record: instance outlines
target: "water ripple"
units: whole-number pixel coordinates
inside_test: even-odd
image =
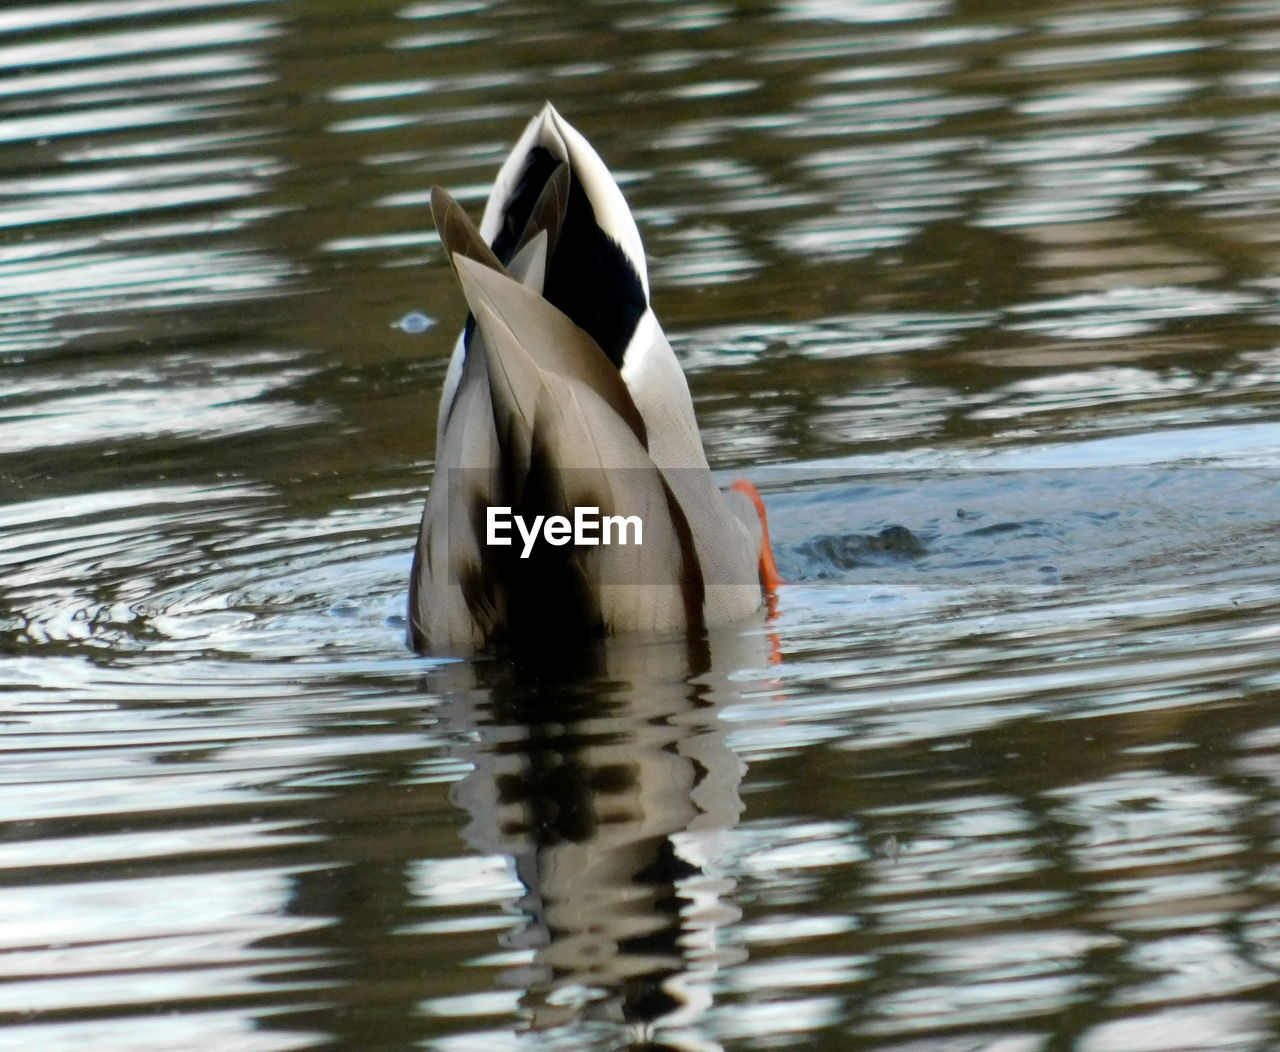
[[[9,158],[0,189],[0,777],[8,809],[0,833],[6,1034],[32,1048],[415,1046],[439,1049],[857,1047],[940,1052],[1272,1048],[1280,934],[1277,498],[1280,286],[1274,274],[1277,16],[1272,4],[967,7],[942,0],[671,5],[646,0],[562,10],[446,0],[289,12],[256,0],[89,0],[0,11],[0,134]],[[687,374],[715,470],[760,482],[786,577],[772,616],[691,648],[661,640],[604,647],[581,676],[521,676],[505,661],[414,658],[403,644],[408,555],[429,476],[435,395],[463,308],[430,226],[427,188],[442,182],[475,214],[510,141],[547,96],[590,137],[618,175],[650,252],[656,305]]]

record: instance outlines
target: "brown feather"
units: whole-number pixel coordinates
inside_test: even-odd
[[[648,441],[645,424],[620,374],[589,335],[539,295],[505,275],[464,255],[454,256],[454,264],[466,298],[473,313],[479,316],[479,307],[483,305],[511,332],[522,334],[521,344],[539,368],[586,384],[614,410],[645,449]]]
[[[431,192],[431,208],[434,221],[447,257],[451,262],[459,255],[476,261],[493,270],[505,274],[506,270],[465,212],[448,191],[439,186],[433,186]]]
[[[517,251],[541,231],[545,231],[548,238],[547,259],[551,259],[554,255],[560,233],[566,217],[571,185],[571,177],[568,164],[562,163],[552,173],[532,209],[528,220],[517,242]]]

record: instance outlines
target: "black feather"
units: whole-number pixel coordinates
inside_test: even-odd
[[[648,303],[638,272],[619,245],[601,229],[588,196],[579,179],[570,172],[568,201],[550,259],[543,296],[593,337],[616,367],[621,368],[625,350]],[[491,247],[505,266],[528,238],[528,222],[563,163],[541,145],[528,152],[525,167],[503,215],[502,223]],[[468,339],[475,322],[469,318]]]

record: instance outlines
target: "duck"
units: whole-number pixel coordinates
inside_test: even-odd
[[[742,478],[723,491],[713,478],[700,437],[688,383],[652,308],[646,259],[637,224],[616,181],[588,140],[548,103],[529,122],[499,170],[478,227],[446,189],[433,186],[430,203],[440,242],[469,310],[446,369],[437,420],[435,466],[415,545],[408,595],[408,644],[421,653],[465,652],[510,646],[543,653],[594,638],[644,632],[697,634],[759,613],[780,582],[764,504],[755,485]]]

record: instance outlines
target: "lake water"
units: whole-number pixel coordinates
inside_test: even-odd
[[[89,0],[6,6],[0,27],[0,1049],[363,1050],[859,1049],[880,1052],[1267,1052],[1280,1037],[1280,4],[933,0],[490,3],[485,0]],[[463,308],[430,226],[428,187],[443,183],[477,216],[499,161],[546,98],[590,137],[625,187],[650,254],[655,306],[688,373],[713,468],[761,484],[785,576],[774,616],[697,641],[621,640],[554,670],[417,658],[403,644],[409,552],[431,472],[436,399]]]

